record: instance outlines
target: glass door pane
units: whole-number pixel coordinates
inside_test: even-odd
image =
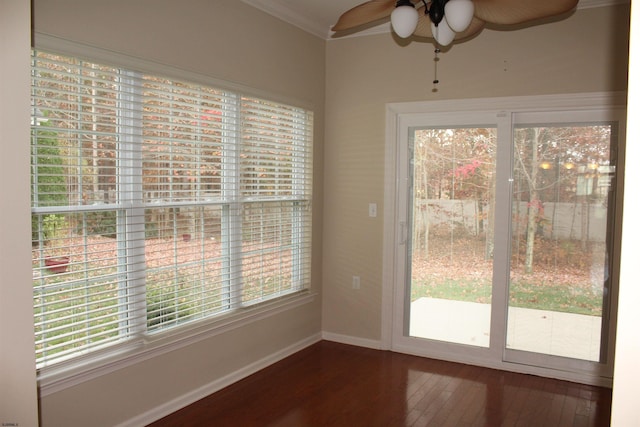
[[[496,128],[457,127],[420,129],[413,131],[410,146],[411,154],[409,212],[411,217],[409,255],[410,303],[409,336],[489,348],[492,286],[493,223],[495,176]]]
[[[617,135],[613,124],[533,125],[519,126],[514,129],[514,170],[512,220],[511,266],[506,348],[591,361],[600,361],[604,350],[602,328],[609,286],[610,241],[615,170],[611,147]]]

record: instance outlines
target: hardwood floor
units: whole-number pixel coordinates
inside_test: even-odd
[[[519,374],[322,341],[179,411],[150,425],[154,427],[177,426],[296,426],[491,426],[609,426],[612,390],[602,388]]]

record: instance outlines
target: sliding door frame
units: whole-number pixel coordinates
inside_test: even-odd
[[[402,173],[403,162],[408,158],[409,129],[424,126],[427,118],[429,126],[445,127],[461,115],[466,115],[470,126],[498,126],[497,141],[511,140],[513,133],[513,118],[522,113],[601,110],[622,113],[616,115],[620,122],[620,140],[624,142],[624,93],[590,93],[586,94],[554,95],[387,104],[386,119],[384,230],[381,347],[389,350],[516,372],[552,377],[594,385],[611,386],[613,352],[615,341],[617,287],[611,298],[612,303],[608,330],[602,332],[609,334],[607,356],[603,363],[587,362],[558,358],[558,364],[542,367],[544,359],[534,354],[506,349],[507,302],[510,250],[510,227],[496,227],[493,273],[496,291],[492,293],[491,337],[489,349],[434,341],[424,341],[416,345],[416,339],[404,336],[405,315],[404,310],[404,283],[399,283],[407,272],[406,245],[408,241],[407,202],[403,189],[408,186],[407,175]],[[496,157],[496,224],[511,224],[511,198],[513,143],[510,150],[498,149]],[[618,266],[620,227],[616,227],[614,239],[613,265]],[[621,205],[622,183],[618,187],[617,205]],[[620,223],[620,208],[613,211],[616,223]],[[617,267],[612,272],[612,279],[617,281]],[[619,158],[624,154],[621,148]]]

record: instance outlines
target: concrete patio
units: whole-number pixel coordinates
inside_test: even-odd
[[[594,361],[599,360],[601,317],[513,307],[509,311],[508,317],[507,348]],[[411,304],[411,312],[410,335],[419,337],[485,347],[489,347],[490,315],[490,305],[477,303],[430,298],[420,298]]]

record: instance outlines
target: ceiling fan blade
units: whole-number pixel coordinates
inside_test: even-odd
[[[481,31],[484,27],[485,23],[484,21],[474,17],[471,22],[467,29],[463,32],[457,33],[454,40],[459,40],[468,38],[476,34]],[[431,22],[427,16],[421,16],[418,22],[418,25],[414,34],[414,35],[419,37],[434,38],[431,28]]]
[[[350,29],[385,18],[391,15],[391,14],[395,8],[396,2],[395,0],[371,0],[354,7],[341,15],[337,22],[332,28],[333,31],[341,31]]]
[[[430,38],[434,38],[431,28],[431,22],[428,15],[420,15],[416,29],[413,34],[414,36]]]
[[[475,8],[475,16],[480,19],[490,23],[502,25],[509,25],[518,24],[538,19],[559,15],[574,9],[579,0],[473,0]]]

